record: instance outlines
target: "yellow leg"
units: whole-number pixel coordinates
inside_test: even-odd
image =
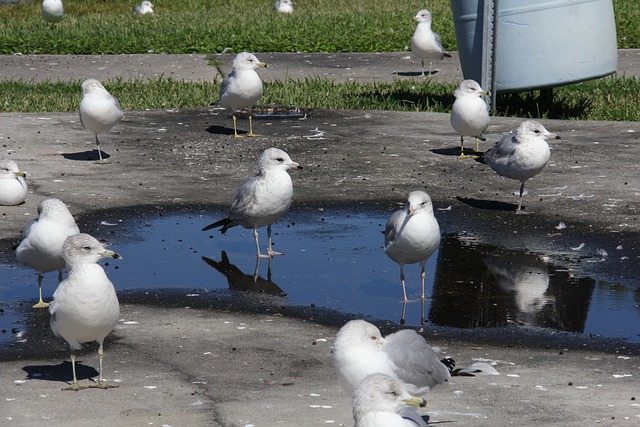
[[[38,273],[38,277],[39,297],[39,302],[32,306],[32,308],[38,309],[43,308],[48,308],[50,304],[44,301],[42,297],[42,287],[41,285],[43,277],[42,274]]]
[[[251,137],[255,137],[259,135],[254,134],[252,128],[252,117],[253,116],[249,115],[249,124],[250,130],[248,136]]]
[[[466,158],[469,158],[469,156],[465,155],[464,152],[464,138],[461,134],[460,141],[461,151],[459,156],[457,157],[462,159]]]
[[[243,136],[239,135],[237,132],[237,120],[235,114],[233,115],[234,133],[234,137],[237,138],[243,138]]]

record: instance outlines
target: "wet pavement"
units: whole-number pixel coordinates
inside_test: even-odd
[[[44,195],[64,199],[85,231],[100,228],[96,219],[123,210],[130,214],[193,206],[219,211],[231,202],[237,185],[256,170],[255,160],[264,148],[276,145],[305,167],[293,173],[295,207],[315,209],[344,206],[357,210],[397,208],[411,190],[423,188],[432,196],[441,227],[491,245],[528,251],[574,264],[581,273],[630,287],[638,286],[639,268],[640,147],[636,138],[640,128],[636,122],[587,122],[543,120],[545,127],[563,138],[552,142],[552,161],[542,173],[527,183],[526,215],[515,216],[517,182],[499,178],[483,163],[455,158],[458,139],[450,127],[448,114],[374,111],[306,111],[303,117],[262,116],[253,122],[259,138],[232,139],[230,117],[219,109],[127,111],[123,122],[102,138],[102,148],[109,156],[109,165],[92,162],[93,136],[83,130],[76,113],[0,114],[2,150],[28,172],[31,194],[23,206],[0,208],[1,248],[7,255]],[[329,350],[343,316],[317,307],[299,307],[298,311],[252,298],[251,304],[217,295],[201,305],[186,295],[124,295],[122,299],[122,320],[106,347],[106,378],[120,380],[120,389],[104,391],[59,392],[69,373],[67,346],[49,335],[46,314],[35,314],[19,348],[5,349],[0,369],[3,424],[14,425],[98,424],[107,417],[112,425],[301,425],[351,425],[349,396],[337,387]],[[498,333],[427,327],[426,334],[462,367],[478,359],[496,360],[500,377],[455,378],[450,386],[434,390],[428,398],[433,419],[465,425],[543,424],[578,425],[597,422],[603,425],[633,425],[640,416],[636,393],[640,351],[634,345],[572,334],[502,329]],[[494,118],[481,149],[488,149],[503,133],[515,127],[521,119]],[[95,375],[95,350],[83,354],[84,378]],[[240,128],[246,128],[246,118],[239,119]]]

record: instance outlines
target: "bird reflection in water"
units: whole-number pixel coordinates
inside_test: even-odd
[[[227,278],[229,289],[239,291],[262,293],[283,297],[287,294],[276,284],[271,280],[271,267],[272,259],[268,257],[268,267],[266,280],[258,274],[261,258],[256,258],[255,268],[253,274],[245,274],[235,265],[230,262],[227,253],[221,250],[221,261],[217,261],[203,256],[202,260],[206,263],[214,268],[221,273]]]
[[[427,322],[427,320],[425,316],[425,303],[426,299],[419,298],[419,299],[415,301],[409,300],[403,300],[403,307],[400,321],[400,325],[405,325],[406,321],[405,319],[406,315],[407,305],[409,303],[415,302],[419,302],[421,306],[421,315],[420,326],[424,326]]]

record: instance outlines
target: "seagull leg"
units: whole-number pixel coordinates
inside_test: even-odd
[[[460,143],[461,151],[459,156],[457,157],[461,159],[465,158],[469,158],[470,156],[465,155],[464,152],[464,136],[461,135],[460,138]]]
[[[268,253],[269,257],[273,256],[274,255],[283,255],[284,253],[272,250],[272,246],[271,229],[271,224],[269,224],[267,228],[268,236]]]
[[[233,117],[234,131],[234,137],[237,138],[243,138],[243,136],[238,134],[237,131],[237,119],[234,113],[232,116]]]
[[[73,376],[73,380],[72,384],[66,387],[62,388],[63,391],[71,390],[73,391],[77,391],[88,388],[87,386],[81,386],[77,380],[75,364],[75,355],[72,350],[71,357]]]
[[[420,297],[423,302],[424,302],[425,298],[425,286],[424,288],[425,280],[425,264],[426,260],[422,262],[421,263],[421,297]]]
[[[41,284],[43,279],[43,275],[40,273],[38,273],[37,277],[39,292],[39,302],[32,306],[32,308],[36,308],[36,309],[49,307],[50,304],[44,301],[42,297],[42,288]]]
[[[98,134],[95,134],[95,138],[97,147],[97,149],[99,156],[99,162],[100,164],[104,164],[104,162],[101,154],[100,143],[98,138]]]
[[[116,384],[108,384],[103,378],[103,358],[104,354],[103,349],[103,344],[101,343],[99,347],[98,353],[99,357],[99,378],[95,384],[88,386],[91,388],[100,388],[104,389],[111,388],[116,388],[120,386]]]
[[[403,302],[403,307],[400,321],[400,325],[404,325],[405,323],[405,318],[407,305],[407,301],[405,299]]]
[[[421,77],[425,77],[424,68],[424,61],[425,60],[421,59]]]
[[[525,182],[524,180],[521,184],[519,194],[518,206],[515,213],[518,214],[527,214],[530,212],[526,212],[522,211],[522,201],[524,190]]]
[[[428,76],[431,77],[432,77],[432,62],[430,59],[429,66],[429,72]]]
[[[421,301],[421,326],[425,324],[426,324],[425,313],[425,301],[423,298]]]
[[[476,153],[479,153],[479,138],[477,137],[475,138],[476,144],[476,150],[475,148]]]
[[[250,130],[248,136],[251,137],[255,137],[259,135],[254,134],[252,128],[252,116],[253,115],[249,114],[249,124]]]
[[[403,264],[399,264],[400,266],[400,277],[402,286],[403,294],[403,299],[405,303],[408,301],[405,284],[405,277],[403,271]]]

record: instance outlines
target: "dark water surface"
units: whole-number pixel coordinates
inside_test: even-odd
[[[118,291],[131,292],[146,290],[179,290],[195,299],[211,291],[268,294],[288,305],[324,307],[346,313],[360,313],[364,317],[399,322],[406,307],[406,326],[420,326],[423,315],[430,324],[466,329],[482,327],[527,326],[621,338],[631,342],[640,342],[640,293],[636,288],[577,276],[570,268],[541,255],[491,246],[464,235],[444,235],[439,249],[427,263],[426,302],[420,302],[420,267],[416,264],[405,267],[407,293],[411,301],[404,308],[398,266],[383,253],[383,232],[388,212],[371,210],[360,215],[338,210],[302,209],[293,211],[274,226],[274,249],[287,253],[271,260],[262,259],[256,269],[255,247],[251,231],[236,227],[222,235],[216,230],[202,232],[201,228],[221,216],[223,212],[154,214],[96,221],[92,234],[106,239],[111,248],[122,255],[124,259],[101,261]],[[17,265],[12,254],[7,254],[0,271],[0,343],[22,338],[27,326],[26,318],[37,299],[36,274],[30,269]],[[47,273],[43,282],[45,300],[51,300],[57,278],[55,273]],[[260,228],[261,248],[266,248],[266,231]]]

